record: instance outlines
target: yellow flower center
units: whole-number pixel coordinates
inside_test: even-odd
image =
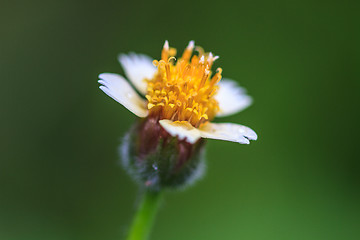
[[[211,78],[211,67],[213,63],[217,58],[210,53],[205,53],[202,49],[197,47],[198,55],[192,55],[194,47],[193,41],[189,43],[181,58],[176,61],[175,57],[176,53],[176,49],[170,48],[166,41],[159,61],[154,60],[154,64],[159,69],[152,79],[147,80],[148,84],[146,97],[148,101],[149,116],[157,116],[161,119],[169,119],[175,121],[186,121],[195,127],[199,127],[202,124],[213,119],[219,110],[218,102],[215,100],[214,96],[218,89],[217,83],[220,81],[222,69],[218,68],[215,74]]]

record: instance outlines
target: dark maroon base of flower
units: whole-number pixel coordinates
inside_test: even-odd
[[[177,188],[186,186],[193,182],[201,176],[204,170],[204,150],[205,140],[201,139],[193,145],[184,140],[180,140],[170,135],[163,129],[159,123],[159,119],[155,117],[144,118],[132,128],[122,145],[122,154],[124,165],[128,171],[139,183],[148,188],[154,190],[159,190],[163,188]]]

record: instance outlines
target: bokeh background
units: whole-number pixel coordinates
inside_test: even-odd
[[[136,207],[137,187],[120,167],[117,149],[121,138],[136,118],[129,112],[98,89],[97,77],[100,72],[124,73],[117,61],[117,53],[134,51],[158,58],[165,38],[180,51],[192,40],[221,57],[215,65],[223,68],[223,76],[237,80],[255,99],[254,105],[240,114],[217,120],[242,123],[257,131],[260,140],[247,145],[210,140],[207,146],[207,176],[194,186],[184,192],[166,193],[151,239],[164,240],[196,239],[299,240],[360,239],[359,108],[360,99],[359,46],[359,1],[338,0],[328,1],[295,0],[291,1],[127,1],[7,1],[1,0],[0,17],[1,134],[0,185],[0,240],[93,240],[97,239],[108,240],[123,239]]]

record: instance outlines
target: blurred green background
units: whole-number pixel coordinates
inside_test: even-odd
[[[97,75],[102,72],[124,73],[116,59],[118,53],[133,51],[158,58],[165,38],[181,52],[190,39],[221,57],[215,65],[223,67],[223,76],[237,80],[255,99],[254,105],[243,112],[217,121],[237,122],[251,127],[259,134],[259,140],[246,145],[210,140],[207,146],[207,176],[185,192],[167,193],[151,238],[161,240],[200,239],[303,240],[360,239],[360,214],[359,113],[360,93],[359,1],[264,1],[104,1],[1,1],[0,16],[1,131],[0,188],[0,240],[91,240],[96,239],[109,240],[122,239],[135,210],[137,198],[137,187],[120,167],[117,150],[121,137],[136,119],[129,111],[98,90]]]

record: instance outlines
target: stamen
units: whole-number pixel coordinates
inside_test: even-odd
[[[188,61],[190,58],[193,51],[195,45],[194,41],[190,41],[183,54],[182,57],[183,60]]]
[[[165,66],[166,70],[166,76],[168,81],[171,81],[170,66],[170,65],[168,62]]]
[[[169,42],[166,40],[164,44],[163,49],[161,55],[161,59],[165,61],[166,60],[168,59],[169,51]]]
[[[191,65],[186,65],[186,66],[183,72],[182,77],[184,79],[185,79],[191,68]]]
[[[213,60],[213,56],[212,52],[209,52],[209,55],[207,60],[209,64],[212,64]]]
[[[205,69],[205,72],[201,80],[199,87],[199,89],[203,87],[210,73],[211,72],[207,69]]]
[[[188,49],[192,51],[194,49],[195,45],[195,44],[194,40],[190,40],[192,41],[189,41],[189,43],[186,49]]]
[[[178,51],[174,48],[170,48],[169,51],[169,56],[175,56],[177,52]]]
[[[176,57],[173,56],[168,59],[168,63],[170,63],[171,60],[174,60],[174,64],[176,60]]]
[[[192,56],[195,45],[194,41],[190,41],[179,61],[175,57],[176,49],[169,47],[169,44],[166,40],[162,52],[161,60],[158,61],[154,60],[153,63],[158,69],[157,73],[154,75],[153,79],[147,80],[148,84],[146,98],[148,102],[149,115],[157,116],[161,119],[170,119],[174,121],[187,121],[195,127],[197,127],[213,119],[219,109],[217,101],[213,97],[216,93],[218,89],[217,83],[221,80],[222,69],[218,68],[215,74],[210,78],[211,73],[210,69],[212,64],[218,57],[210,53],[205,53],[201,47],[195,47],[199,54]]]
[[[222,70],[223,69],[219,68],[215,71],[217,71],[215,75],[213,76],[210,82],[210,83],[212,86],[216,84],[220,81],[222,76],[221,77]]]
[[[202,55],[199,62],[200,64],[204,64],[205,63],[205,59],[204,55]]]
[[[154,66],[158,66],[159,62],[160,61],[154,60],[153,59],[152,63]]]
[[[160,60],[158,63],[158,67],[164,67],[166,65],[166,61],[164,60]]]
[[[200,55],[204,55],[205,53],[204,49],[202,47],[198,46],[195,47],[195,52],[196,50],[199,54]]]
[[[168,40],[165,40],[165,42],[163,48],[163,49],[168,51],[169,49],[169,44]]]

